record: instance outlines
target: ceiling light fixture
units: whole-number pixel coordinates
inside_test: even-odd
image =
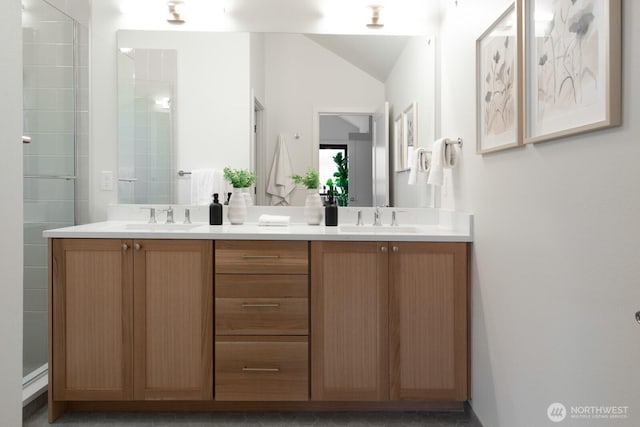
[[[371,22],[367,24],[367,28],[372,29],[380,29],[384,27],[384,24],[379,23],[380,17],[380,12],[381,6],[380,6],[374,5],[376,6],[368,6],[371,8],[372,12]]]
[[[184,4],[182,1],[170,1],[167,3],[169,16],[167,18],[167,22],[171,24],[184,24],[185,22],[182,16],[182,11]]]

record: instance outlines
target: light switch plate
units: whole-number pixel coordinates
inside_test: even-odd
[[[114,179],[113,172],[111,171],[101,171],[101,177],[100,186],[101,190],[108,191],[112,191],[113,189],[114,183]]]

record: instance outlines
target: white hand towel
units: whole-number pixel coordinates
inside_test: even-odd
[[[283,135],[279,135],[273,162],[269,177],[267,188],[267,192],[271,197],[271,205],[281,205],[285,206],[290,204],[290,193],[294,190],[295,186],[290,177],[293,173],[290,158]]]
[[[418,172],[427,172],[430,166],[430,162],[428,154],[428,151],[423,148],[419,147],[414,150],[412,161],[408,182],[408,185],[415,185],[417,182]]]
[[[191,176],[191,187],[190,185],[191,201],[191,205],[207,205],[211,203],[212,195],[214,192],[214,184],[216,181],[216,171],[213,169],[193,169]]]
[[[443,171],[445,158],[446,138],[442,138],[437,140],[433,143],[432,149],[432,153],[431,168],[427,182],[428,184],[440,186],[443,184]]]
[[[258,222],[258,226],[288,226],[290,223],[290,216],[286,216],[268,215],[264,214],[259,217]]]

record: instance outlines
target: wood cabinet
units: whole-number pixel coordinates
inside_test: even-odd
[[[131,246],[130,241],[108,239],[53,239],[50,267],[52,291],[50,302],[50,333],[49,340],[52,350],[50,364],[50,379],[52,383],[52,392],[55,400],[131,400],[133,395],[133,257],[122,249],[124,245]]]
[[[213,334],[213,299],[212,242],[195,240],[146,240],[134,241],[134,399],[139,400],[160,399],[167,400],[212,400],[213,386],[212,370]]]
[[[212,272],[212,242],[185,240],[52,239],[52,335],[50,339],[53,351],[51,363],[54,400],[142,400],[147,399],[195,400],[212,398],[212,318],[213,281]]]
[[[467,374],[467,247],[465,243],[349,242],[312,242],[311,313],[312,328],[311,343],[312,400],[440,400],[463,401],[468,399]]]
[[[388,379],[388,336],[387,303],[388,299],[387,254],[381,251],[388,245],[374,242],[311,242],[311,321],[312,325],[311,340],[311,400],[348,401],[370,401],[387,400],[389,396]]]
[[[215,400],[220,401],[295,401],[308,400],[309,393],[308,346],[309,317],[308,310],[308,258],[308,241],[217,241],[215,256],[216,275],[215,292]]]
[[[390,365],[390,399],[395,400],[437,400],[464,401],[468,399],[467,279],[467,245],[463,243],[425,243],[391,242],[389,253],[389,322]]]

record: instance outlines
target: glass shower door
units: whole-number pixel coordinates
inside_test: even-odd
[[[23,5],[23,56],[24,78],[23,82],[24,124],[24,135],[30,138],[31,142],[24,145],[24,305],[23,372],[26,382],[29,377],[45,371],[48,357],[47,300],[48,275],[47,270],[47,241],[42,236],[43,230],[76,224],[77,116],[77,87],[78,77],[76,41],[77,29],[73,20],[42,0],[24,0]]]

